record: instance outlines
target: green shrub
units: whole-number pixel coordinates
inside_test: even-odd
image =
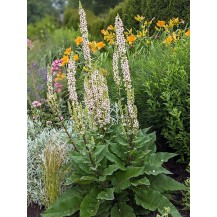
[[[170,158],[176,155],[174,154],[160,152],[156,153],[156,147],[154,143],[155,137],[155,133],[147,133],[148,129],[144,129],[139,131],[135,140],[130,145],[126,134],[121,129],[123,128],[119,125],[114,125],[107,130],[107,134],[103,137],[99,132],[92,133],[84,139],[74,138],[74,141],[80,152],[74,150],[71,155],[72,164],[70,168],[71,174],[66,181],[66,185],[70,186],[70,190],[68,190],[52,205],[43,213],[42,217],[57,216],[62,217],[66,215],[71,215],[80,210],[80,217],[97,216],[115,216],[119,209],[121,216],[127,216],[132,217],[151,211],[158,210],[162,215],[164,212],[164,207],[170,207],[172,217],[181,217],[178,211],[165,195],[165,192],[170,192],[185,189],[184,185],[177,182],[165,174],[171,174],[162,165]]]
[[[190,0],[182,0],[178,1],[174,0],[154,0],[156,1],[150,0],[126,0],[122,3],[118,4],[115,8],[110,10],[108,16],[108,17],[105,22],[106,27],[107,26],[113,23],[114,19],[118,12],[121,17],[126,28],[137,27],[138,27],[138,22],[137,22],[132,18],[138,14],[143,16],[147,19],[145,20],[150,20],[155,17],[155,20],[167,20],[170,18],[174,17],[174,18],[178,17],[184,19],[188,24],[190,21]]]
[[[190,149],[190,68],[190,59],[189,38],[178,41],[174,49],[172,46],[166,46],[157,42],[153,43],[150,48],[143,51],[140,54],[136,53],[131,54],[129,58],[131,65],[132,76],[135,88],[136,104],[138,109],[140,125],[146,127],[152,125],[153,129],[163,136],[169,146],[175,149],[178,154],[180,154],[182,162],[189,163]]]
[[[58,26],[58,24],[54,17],[46,16],[46,17],[40,20],[33,24],[29,24],[27,27],[27,35],[31,40],[35,40],[39,39],[42,40],[46,40],[46,39]]]
[[[63,24],[64,27],[71,28],[75,29],[77,31],[79,28],[79,17],[78,10],[73,8],[67,8],[64,13]],[[88,10],[86,10],[86,14],[88,21],[89,19],[88,25],[88,29],[90,29],[90,25],[91,27],[93,23],[98,19],[94,14],[92,11]]]

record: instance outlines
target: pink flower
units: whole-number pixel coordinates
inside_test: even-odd
[[[32,41],[31,40],[27,38],[27,47],[31,49],[33,48]]]
[[[32,104],[33,107],[40,107],[41,105],[42,104],[38,101],[33,101]]]

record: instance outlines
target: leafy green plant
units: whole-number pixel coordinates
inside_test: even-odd
[[[132,144],[130,144],[120,125],[113,126],[109,128],[108,133],[102,138],[98,131],[85,139],[90,142],[85,144],[85,141],[78,139],[74,139],[76,145],[80,152],[72,151],[70,155],[73,163],[70,169],[72,172],[71,176],[67,178],[66,185],[70,186],[70,190],[66,191],[58,200],[43,213],[43,217],[51,217],[71,215],[80,210],[80,217],[99,216],[137,216],[142,209],[149,211],[153,211],[158,210],[162,215],[164,212],[164,207],[170,207],[172,216],[181,216],[173,204],[169,200],[165,194],[166,193],[179,190],[185,190],[185,186],[175,181],[167,175],[172,174],[161,165],[169,159],[175,156],[174,154],[160,152],[156,153],[156,147],[154,143],[155,137],[155,133],[147,133],[148,129],[140,130]],[[59,209],[64,206],[63,210]]]
[[[190,177],[188,177],[184,182],[185,185],[187,189],[187,191],[183,191],[182,193],[183,195],[182,202],[183,207],[184,205],[184,210],[190,210]],[[190,165],[187,169],[188,172],[190,172]]]
[[[164,207],[169,207],[173,217],[181,217],[180,213],[170,201],[169,196],[172,191],[185,190],[185,186],[177,182],[168,175],[171,174],[167,169],[163,167],[163,163],[177,155],[172,153],[156,152],[156,147],[155,142],[156,138],[155,133],[149,133],[149,128],[139,129],[138,123],[136,106],[134,104],[134,89],[132,88],[128,63],[126,54],[125,43],[121,18],[117,15],[115,22],[117,42],[114,52],[113,60],[114,66],[114,79],[119,89],[124,86],[126,101],[122,100],[121,92],[119,95],[118,107],[119,120],[114,122],[110,118],[110,102],[106,78],[100,69],[97,61],[93,63],[90,55],[90,51],[88,46],[87,27],[85,17],[85,13],[80,3],[79,8],[81,30],[83,41],[83,49],[86,69],[81,72],[85,73],[84,86],[84,97],[85,105],[78,101],[75,80],[76,66],[71,55],[68,66],[68,77],[69,100],[68,102],[69,112],[73,120],[74,134],[67,133],[68,137],[68,143],[74,147],[69,156],[72,162],[69,170],[71,174],[66,180],[66,184],[69,188],[41,215],[44,217],[56,217],[73,216],[88,217],[93,216],[104,217],[109,216],[114,217],[116,216],[131,217],[157,210],[164,215]],[[48,101],[55,114],[59,115],[57,98],[52,89],[52,72],[48,69]],[[118,61],[121,61],[121,70],[118,69]],[[124,75],[119,77],[119,71]],[[65,122],[61,122],[63,126]]]
[[[156,217],[169,217],[170,212],[170,208],[165,208],[165,213],[162,215],[158,215],[158,213]]]

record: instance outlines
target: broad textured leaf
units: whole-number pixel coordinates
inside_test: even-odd
[[[145,177],[137,180],[132,180],[131,183],[133,186],[144,185],[150,185],[150,181]]]
[[[144,173],[148,175],[158,175],[163,173],[166,174],[172,174],[172,173],[164,168],[165,167],[154,165],[156,164],[144,164]]]
[[[136,217],[135,213],[134,212],[133,208],[126,204],[126,202],[120,202],[117,204],[114,205],[116,206],[113,206],[111,210],[111,215],[109,216],[114,217]]]
[[[120,167],[114,164],[113,165],[109,165],[105,170],[104,168],[103,175],[99,177],[99,181],[105,181],[107,176],[109,176],[113,174],[116,170],[120,169]]]
[[[120,158],[119,158],[114,154],[110,152],[108,152],[106,156],[106,158],[110,161],[114,163],[121,169],[125,169],[124,164]]]
[[[126,158],[126,153],[129,149],[128,150],[128,146],[123,146],[119,144],[115,143],[109,143],[109,148],[112,153],[116,155],[123,160],[124,160],[125,156]]]
[[[104,201],[104,202],[100,204],[97,215],[97,217],[109,217],[110,215],[110,210],[112,205],[112,201]]]
[[[115,187],[116,191],[118,192],[127,188],[131,185],[130,180],[130,178],[135,177],[136,177],[140,176],[143,172],[143,168],[142,167],[138,167],[128,166],[125,171],[119,171],[114,174],[112,179],[112,183]]]
[[[114,198],[114,188],[107,188],[106,190],[99,193],[97,199],[104,200],[113,200]]]
[[[141,190],[135,190],[135,196],[136,204],[142,206],[142,207],[151,211],[153,211],[158,210],[162,215],[164,212],[164,207],[168,207],[170,208],[172,217],[182,217],[176,208],[168,199],[168,198],[163,195],[159,192],[152,189],[144,190],[139,189]]]
[[[160,192],[167,191],[171,191],[186,190],[186,186],[176,181],[170,177],[163,174],[160,174],[156,176],[150,176],[149,179],[151,183],[152,189],[156,190]]]
[[[91,192],[88,193],[83,200],[80,207],[80,217],[88,217],[95,216],[97,214],[100,203],[101,202],[96,199],[100,191],[101,190],[96,189],[92,189]]]
[[[107,145],[98,145],[96,148],[96,149],[93,156],[94,156],[94,160],[95,159],[97,164],[101,162],[107,153],[108,149],[107,151]]]
[[[166,162],[171,158],[177,156],[177,154],[164,152],[156,152],[158,153],[153,153],[149,155],[145,158],[145,162],[151,164],[157,165],[161,165],[165,162]]]
[[[68,190],[60,196],[58,200],[45,211],[42,215],[42,217],[63,217],[72,215],[80,209],[80,205],[82,201],[82,197],[79,192],[78,193],[75,189],[72,189]]]

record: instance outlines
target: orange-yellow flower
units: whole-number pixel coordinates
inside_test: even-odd
[[[99,50],[105,46],[106,45],[102,42],[98,42],[97,45],[97,47]]]
[[[188,31],[184,34],[189,37],[190,35],[190,29],[188,29]]]
[[[173,39],[172,36],[168,36],[163,42],[163,43],[170,44],[171,43]]]
[[[101,29],[101,33],[104,35],[107,35],[108,33],[108,31],[103,29],[102,31]]]
[[[56,79],[55,77],[54,82],[57,82],[63,80],[66,76],[66,75],[62,73],[58,73],[56,76]]]
[[[173,23],[177,25],[178,23],[179,25],[179,18],[174,18],[173,21]]]
[[[89,42],[89,46],[93,53],[95,53],[97,50],[97,45],[96,41],[92,41],[94,42]]]
[[[83,38],[79,36],[73,41],[75,42],[77,46],[81,44],[83,42]]]
[[[63,66],[68,63],[69,59],[67,55],[64,55],[62,59],[61,58],[62,63],[62,67]]]
[[[75,62],[76,61],[80,59],[79,58],[78,54],[75,54],[73,58]]]
[[[71,47],[70,47],[66,49],[64,53],[66,55],[70,55],[71,51]]]
[[[159,27],[165,27],[165,21],[162,21],[158,20],[157,25]]]
[[[107,28],[107,30],[112,30],[110,31],[116,30],[114,29],[116,28],[111,25],[110,24]]]
[[[128,44],[129,42],[130,46],[135,40],[136,42],[136,38],[133,34],[127,37]]]
[[[145,19],[143,18],[145,17],[141,16],[138,15],[134,17],[136,21],[140,22],[141,21]]]

